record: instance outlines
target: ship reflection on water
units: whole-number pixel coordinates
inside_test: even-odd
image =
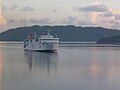
[[[58,59],[58,53],[54,53],[42,52],[38,52],[26,51],[25,54],[26,59],[29,67],[30,71],[35,73],[37,71],[38,72],[42,72],[43,74],[43,72],[48,75],[50,74],[50,70],[54,70],[55,71],[57,67]]]

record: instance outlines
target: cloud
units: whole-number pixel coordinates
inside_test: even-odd
[[[19,23],[27,23],[29,22],[25,19],[21,19],[20,18]]]
[[[29,24],[27,25],[32,24],[42,24],[43,25],[48,24],[52,24],[52,23],[49,18],[39,19],[35,18],[29,19],[22,18],[24,19],[18,19],[20,20],[16,19],[10,19],[8,20],[8,24],[12,25],[10,24],[21,25],[26,25]]]
[[[98,18],[99,14],[100,13],[93,12],[91,13],[90,14],[91,23],[95,24]]]
[[[51,12],[56,13],[59,11],[55,9]]]
[[[116,19],[120,19],[120,10],[119,9],[115,10],[117,9],[109,9],[108,11],[103,13],[101,16],[102,16],[102,15],[106,17],[110,17],[115,16]]]
[[[92,4],[84,7],[75,7],[74,10],[76,10],[80,12],[84,12],[85,15],[84,15],[88,22],[77,22],[80,24],[85,24],[90,25],[88,24],[92,25],[105,27],[110,28],[116,28],[120,29],[120,9],[112,9],[103,4],[103,3],[97,1]]]
[[[87,26],[93,26],[94,24],[88,21],[79,21],[78,19],[77,23],[78,25]]]
[[[19,6],[15,4],[11,6],[10,9],[12,10],[16,10],[18,7]]]
[[[113,15],[113,13],[108,11],[100,15],[101,16],[108,17],[112,17]]]
[[[120,14],[116,14],[115,17],[116,20],[120,20]]]
[[[9,18],[8,23],[16,23],[16,20],[14,19],[10,19]]]
[[[75,9],[79,11],[90,12],[104,12],[108,11],[108,8],[102,3],[97,1],[92,4],[88,6],[82,7],[77,7],[79,8],[75,7]]]
[[[46,18],[42,19],[31,19],[28,21],[29,23],[38,24],[51,24],[52,23],[49,18]]]
[[[74,24],[75,20],[76,22],[76,17],[72,16],[68,16],[70,17],[66,17],[68,18],[62,21],[64,24]]]
[[[14,4],[10,6],[4,6],[1,8],[5,11],[16,11],[14,10],[23,11],[34,11],[34,9],[32,7],[28,6],[21,7],[16,4]]]
[[[6,6],[2,7],[3,10],[11,10],[12,11],[17,9],[18,7],[18,5],[14,4],[10,6],[8,6],[4,7]]]
[[[34,9],[33,8],[29,6],[26,6],[21,9],[19,10],[22,11],[34,11]]]
[[[116,9],[112,10],[114,9],[109,9],[109,11],[103,13],[99,16],[101,20],[101,21],[105,21],[107,22],[100,22],[104,24],[108,24],[109,24],[110,28],[119,29],[120,29],[120,13],[118,12],[116,12]],[[117,11],[118,11],[119,10],[117,10]],[[107,26],[108,25],[106,25],[106,26]]]
[[[115,21],[111,27],[115,29],[120,29],[120,20],[116,20],[118,21]]]
[[[2,25],[6,24],[6,20],[3,15],[2,8],[0,5],[0,25]]]

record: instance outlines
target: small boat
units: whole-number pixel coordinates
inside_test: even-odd
[[[55,35],[55,38],[52,34],[51,36],[49,32],[46,34],[45,32],[43,35],[39,36],[35,35],[37,34],[30,33],[27,38],[26,40],[25,38],[24,45],[24,50],[38,51],[53,52],[58,50],[59,38],[58,39]]]

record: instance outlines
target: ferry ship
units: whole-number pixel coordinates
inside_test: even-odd
[[[24,48],[25,50],[36,51],[40,51],[51,52],[58,51],[59,38],[55,37],[52,35],[51,36],[49,32],[46,34],[44,34],[40,36],[35,35],[37,34],[30,33],[27,38],[26,40],[25,38],[24,44]]]

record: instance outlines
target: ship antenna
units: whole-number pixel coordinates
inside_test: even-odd
[[[47,34],[48,34],[49,37],[50,35],[50,31],[52,30],[48,30]]]
[[[34,38],[36,38],[37,34],[36,36],[37,30],[35,28],[34,33]]]

